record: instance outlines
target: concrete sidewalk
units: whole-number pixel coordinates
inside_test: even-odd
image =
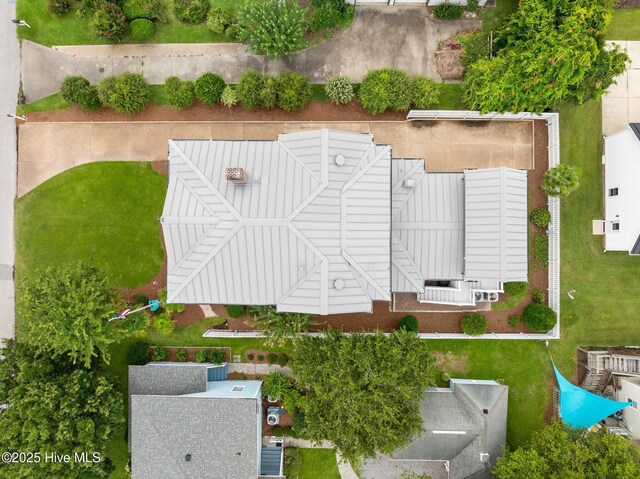
[[[625,129],[629,123],[640,123],[640,41],[616,41],[610,43],[616,43],[626,50],[631,59],[631,63],[623,74],[616,78],[617,84],[611,86],[602,98],[602,121],[603,135],[607,136]]]
[[[81,164],[99,161],[166,161],[168,139],[182,139],[275,140],[280,133],[323,128],[372,133],[377,144],[391,144],[394,158],[425,158],[427,171],[457,172],[467,168],[506,166],[524,169],[533,168],[533,122],[526,121],[516,122],[501,121],[487,122],[439,121],[435,122],[405,121],[303,122],[255,122],[228,121],[224,122],[106,122],[62,123],[28,122],[19,126],[18,195],[22,196],[46,180],[68,169]]]
[[[192,80],[207,71],[219,73],[228,82],[235,83],[246,68],[253,68],[262,72],[274,74],[289,70],[295,70],[306,74],[313,83],[321,83],[330,76],[340,74],[350,77],[352,81],[359,82],[367,71],[377,68],[389,67],[402,69],[412,74],[420,74],[438,78],[435,68],[434,54],[440,41],[463,29],[478,28],[482,23],[478,21],[441,21],[430,17],[425,7],[390,8],[382,6],[357,7],[357,14],[352,26],[342,34],[331,40],[277,60],[246,53],[244,44],[176,44],[93,46],[69,46],[49,48],[27,41],[22,43],[22,72],[24,93],[30,102],[57,92],[61,81],[67,75],[80,74],[96,84],[102,77],[118,74],[126,70],[143,73],[151,84],[162,84],[167,77],[173,75]]]

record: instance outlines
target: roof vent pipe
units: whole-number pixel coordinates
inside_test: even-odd
[[[335,156],[334,160],[335,164],[339,166],[343,166],[345,163],[345,158],[343,155],[339,154]]]
[[[339,279],[334,280],[334,288],[337,290],[342,290],[344,287],[344,280],[340,279],[342,278],[337,278]]]

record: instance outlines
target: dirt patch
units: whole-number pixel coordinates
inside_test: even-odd
[[[457,356],[450,351],[446,353],[434,352],[432,353],[435,358],[435,366],[450,374],[453,372],[461,374],[466,374],[468,371],[468,355],[461,354]]]
[[[443,80],[462,80],[464,73],[464,68],[461,62],[461,57],[463,53],[462,45],[459,36],[471,33],[473,30],[467,30],[455,34],[441,42],[438,49],[435,53],[435,63],[437,72]]]

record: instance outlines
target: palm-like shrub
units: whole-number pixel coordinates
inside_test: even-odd
[[[222,93],[220,101],[226,107],[230,108],[236,105],[238,101],[236,90],[232,86],[227,85],[224,89]]]
[[[332,103],[339,104],[344,104],[353,100],[354,96],[353,85],[348,77],[337,75],[328,79],[324,86],[325,92],[328,98]]]
[[[546,171],[542,183],[542,188],[549,196],[558,196],[562,198],[567,196],[579,186],[579,179],[577,170],[573,167],[565,164],[560,164]]]
[[[487,327],[487,323],[486,319],[482,314],[476,313],[472,313],[464,316],[462,320],[461,327],[462,331],[466,334],[473,336],[478,336],[486,333]]]
[[[308,79],[300,73],[296,72],[287,72],[280,74],[277,78],[278,106],[287,112],[291,112],[299,110],[305,107],[310,101],[312,94],[311,86]]]

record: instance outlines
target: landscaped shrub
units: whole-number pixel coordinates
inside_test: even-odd
[[[172,313],[181,313],[185,311],[185,304],[175,303],[167,304],[167,294],[166,289],[161,289],[157,291],[158,297],[159,298],[162,306],[167,312]]]
[[[442,381],[446,383],[447,382],[450,380],[450,376],[449,373],[445,372],[443,372],[440,377]]]
[[[521,318],[520,315],[514,314],[516,315],[509,315],[508,318],[508,322],[511,327],[515,327],[514,328],[519,326],[521,322]]]
[[[105,84],[101,83],[98,90],[101,99],[104,94],[108,92],[109,100],[107,104],[119,112],[126,113],[132,113],[140,111],[144,109],[149,101],[150,95],[148,84],[142,75],[129,72],[124,72],[113,80],[108,80]]]
[[[533,303],[525,307],[523,315],[524,322],[532,331],[539,332],[546,332],[552,329],[555,325],[557,320],[556,313],[549,307],[543,304]]]
[[[232,19],[231,14],[229,10],[221,6],[215,6],[211,8],[211,9],[207,17],[207,26],[212,32],[217,33],[224,33],[227,26],[231,23]]]
[[[170,335],[173,331],[175,327],[175,322],[169,313],[166,311],[154,317],[154,327],[159,334],[167,336]]]
[[[108,76],[101,80],[97,87],[98,95],[100,100],[103,105],[112,107],[111,102],[111,97],[114,91],[117,78],[114,76]]]
[[[486,333],[487,327],[487,323],[486,319],[482,314],[476,313],[472,313],[464,316],[461,325],[462,331],[466,334],[473,336],[478,336]]]
[[[535,288],[532,292],[532,300],[534,303],[541,304],[545,303],[545,295],[543,291],[541,289]]]
[[[164,23],[168,22],[169,18],[169,12],[167,2],[167,0],[147,0],[146,7],[149,13],[150,19],[158,21]]]
[[[211,106],[220,101],[222,93],[225,88],[225,82],[220,75],[212,73],[205,73],[198,78],[195,83],[195,92],[196,98],[206,105]]]
[[[123,12],[128,20],[132,20],[141,18],[150,19],[152,18],[150,14],[149,10],[147,6],[147,0],[125,0],[122,8]]]
[[[283,373],[279,372],[273,372],[266,375],[263,381],[261,389],[263,396],[278,399],[280,399],[289,393],[293,387],[291,379]]]
[[[167,349],[161,346],[157,347],[155,347],[151,358],[152,361],[162,361],[167,358],[167,357],[169,353]]]
[[[558,196],[562,198],[567,196],[579,186],[578,172],[574,167],[564,164],[560,164],[546,171],[541,185],[543,190],[550,196]]]
[[[210,362],[216,364],[220,364],[224,363],[226,359],[226,355],[223,351],[219,350],[211,350],[209,351],[208,352],[208,357]]]
[[[81,76],[67,76],[62,82],[60,88],[60,93],[62,97],[67,103],[74,104],[78,104],[83,91],[91,85],[88,80]]]
[[[289,359],[288,355],[284,353],[280,353],[278,356],[278,358],[277,362],[280,366],[284,367],[288,364],[289,360]]]
[[[415,76],[412,81],[412,105],[418,109],[428,109],[437,106],[439,103],[439,99],[441,88],[440,84],[429,78],[422,76]]]
[[[270,109],[275,108],[278,104],[278,85],[276,79],[273,77],[265,77],[264,79],[263,86],[261,92],[261,104],[263,108]]]
[[[69,0],[48,0],[48,8],[50,12],[56,15],[63,15],[69,11],[71,5]]]
[[[142,42],[147,40],[151,38],[155,31],[155,27],[154,23],[150,20],[145,18],[139,18],[133,20],[130,25],[131,31],[131,35],[132,39]]]
[[[144,305],[142,306],[148,305],[149,301],[149,297],[143,294],[140,294],[135,296],[135,303],[138,305]]]
[[[304,437],[304,433],[306,424],[304,412],[300,411],[296,411],[292,419],[292,424],[291,429],[295,432],[297,437],[302,438]]]
[[[195,95],[193,82],[189,81],[184,81],[175,76],[170,76],[165,81],[163,92],[164,92],[164,97],[171,106],[178,110],[184,109],[192,104]]]
[[[288,72],[280,74],[277,78],[278,102],[279,107],[287,112],[291,112],[299,110],[305,107],[310,101],[312,94],[311,86],[308,79],[300,73],[296,72]]]
[[[180,362],[184,362],[187,361],[188,357],[188,353],[187,353],[186,349],[180,348],[182,349],[177,349],[175,353],[175,357],[176,361]]]
[[[201,363],[203,362],[207,362],[208,360],[208,352],[205,350],[200,350],[195,353],[195,362]]]
[[[185,23],[192,24],[198,24],[203,22],[206,18],[210,8],[210,0],[174,0],[174,10],[176,17],[179,20]]]
[[[248,2],[240,9],[238,18],[237,35],[240,40],[247,43],[253,53],[274,57],[294,51],[305,47],[304,33],[306,26],[306,11],[297,0],[264,0],[259,2]]]
[[[332,28],[338,25],[344,13],[337,2],[322,2],[320,5],[314,8],[309,24],[309,29],[311,32]],[[340,3],[344,5],[344,1]]]
[[[224,89],[222,93],[220,101],[226,107],[230,108],[236,105],[238,101],[236,90],[232,86],[227,85]]]
[[[269,364],[275,364],[277,361],[277,357],[279,356],[275,353],[269,353],[267,357]]]
[[[521,295],[527,292],[529,285],[527,282],[505,282],[503,285],[504,292],[510,295],[514,296]]]
[[[231,318],[235,318],[236,319],[242,317],[245,313],[245,307],[241,305],[228,305],[226,306],[227,312]]]
[[[534,265],[540,268],[548,268],[548,252],[549,244],[547,236],[540,233],[536,233],[534,237],[533,252],[533,261]]]
[[[448,1],[439,5],[434,8],[434,13],[437,18],[447,20],[454,20],[459,19],[462,15],[463,11],[463,7],[459,5],[455,5],[451,4]]]
[[[242,74],[236,88],[237,97],[240,102],[245,108],[254,109],[262,106],[262,100],[261,96],[264,84],[264,76],[257,71],[249,69]]]
[[[146,365],[149,361],[148,352],[149,348],[149,344],[145,342],[134,342],[128,347],[127,352],[127,364],[132,365]]]
[[[419,329],[419,325],[418,321],[416,317],[412,315],[407,315],[402,318],[399,322],[397,329],[406,331],[417,332]]]
[[[467,5],[466,7],[468,11],[473,12],[479,9],[479,0],[467,0]]]
[[[80,96],[78,100],[78,104],[86,111],[95,112],[101,107],[101,104],[96,86],[90,85],[80,92]]]
[[[253,353],[249,353],[248,355],[247,353],[247,358],[249,361],[253,361],[253,360],[255,356]]]
[[[375,115],[380,114],[389,109],[401,111],[410,109],[411,104],[411,97],[412,91],[410,79],[407,74],[399,70],[387,69],[381,69],[368,72],[363,79],[359,91],[359,99],[365,109],[370,113]]]
[[[261,354],[257,356],[257,360],[260,362],[264,361],[264,355],[261,355]]]
[[[93,22],[93,26],[98,35],[104,38],[111,43],[116,43],[122,41],[125,37],[127,24],[127,20],[120,6],[112,2],[103,1],[99,5],[94,15]]]
[[[537,226],[542,228],[546,228],[551,221],[551,214],[547,208],[537,208],[531,212],[530,217],[530,221]]]
[[[324,86],[325,93],[330,101],[336,104],[345,104],[354,99],[354,94],[353,85],[348,77],[337,75],[328,79]]]

